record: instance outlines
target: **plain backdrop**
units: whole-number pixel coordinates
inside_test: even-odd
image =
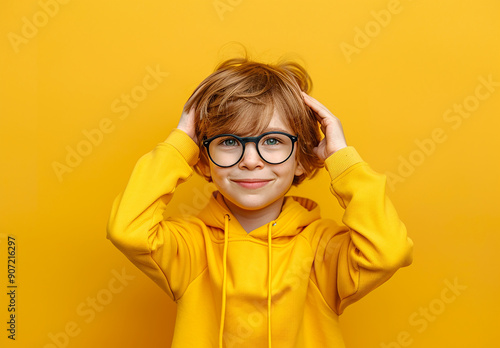
[[[500,340],[497,316],[499,312],[499,232],[500,64],[500,2],[493,0],[465,1],[450,0],[298,1],[229,0],[169,1],[8,1],[0,5],[0,216],[0,341],[2,347],[78,348],[95,347],[170,347],[176,314],[175,304],[106,239],[106,226],[113,199],[123,190],[136,161],[165,138],[177,123],[187,97],[221,60],[238,54],[240,42],[255,60],[271,63],[283,57],[296,60],[305,66],[314,80],[313,95],[341,119],[347,140],[376,171],[388,174],[388,192],[415,243],[414,263],[344,312],[340,319],[348,348],[385,347],[491,347]],[[340,219],[343,211],[329,191],[326,171],[290,192],[317,200],[325,217]],[[198,212],[212,187],[196,176],[180,187],[167,213]],[[16,238],[16,341],[8,339],[7,243],[9,234]]]

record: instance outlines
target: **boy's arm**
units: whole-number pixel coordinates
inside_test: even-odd
[[[329,223],[321,226],[318,231],[319,243],[325,247],[318,248],[313,271],[313,278],[329,305],[339,314],[350,304],[356,301],[389,279],[398,269],[412,263],[413,242],[407,236],[405,225],[401,222],[395,209],[386,194],[386,176],[373,171],[360,157],[353,147],[346,147],[336,152],[328,158],[325,163],[331,177],[331,190],[345,210],[342,220],[345,226],[339,228]]]
[[[360,157],[354,148],[347,146],[341,123],[326,107],[314,98],[303,93],[304,102],[314,111],[325,136],[313,151],[326,165],[331,177],[331,190],[345,210],[343,218],[344,227],[325,222],[319,225],[313,239],[320,242],[315,248],[316,254],[311,277],[319,288],[325,299],[334,311],[341,314],[346,306],[356,301],[391,277],[398,268],[409,265],[412,261],[412,242],[407,236],[405,226],[400,220],[392,204],[386,194],[386,177],[373,171]]]
[[[141,157],[136,164],[125,189],[114,201],[107,229],[107,238],[135,264],[175,300],[181,296],[191,281],[204,267],[202,254],[204,250],[200,227],[195,220],[182,222],[164,220],[163,213],[175,190],[176,186],[188,179],[192,174],[191,166],[195,164],[198,156],[198,148],[191,138],[179,129],[174,129],[165,141],[157,145],[154,150]]]

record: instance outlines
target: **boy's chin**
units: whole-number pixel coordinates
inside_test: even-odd
[[[248,199],[236,200],[231,199],[226,196],[222,195],[227,206],[232,210],[236,209],[240,211],[256,212],[271,207],[279,201],[281,197],[276,198],[278,199],[272,200],[264,200],[257,198],[253,199],[252,197],[245,197]]]

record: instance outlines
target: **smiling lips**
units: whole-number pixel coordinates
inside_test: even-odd
[[[263,187],[268,184],[272,180],[258,179],[244,179],[240,180],[231,180],[244,188],[251,189],[255,189]]]

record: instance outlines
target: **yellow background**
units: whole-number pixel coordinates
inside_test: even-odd
[[[494,0],[466,1],[447,0],[355,1],[304,1],[220,0],[218,14],[213,1],[64,1],[13,1],[0,5],[0,111],[1,115],[0,228],[0,341],[2,347],[168,347],[171,341],[176,308],[166,295],[105,239],[105,229],[112,201],[123,188],[137,159],[165,139],[178,120],[185,100],[219,61],[232,55],[231,40],[244,44],[255,59],[271,62],[286,54],[303,62],[314,80],[313,95],[342,120],[347,140],[375,170],[392,174],[390,194],[415,244],[414,264],[400,271],[387,283],[350,308],[340,317],[347,347],[493,347],[499,340],[499,231],[500,67],[500,3]],[[17,237],[17,341],[7,340],[8,313],[6,243],[8,233]],[[340,218],[341,210],[329,191],[325,172],[292,192],[318,200],[325,216]],[[196,211],[204,200],[205,183],[196,176],[181,187],[169,212],[176,213],[180,207]],[[67,166],[67,153],[78,148],[86,154],[72,170],[56,176],[54,161]],[[153,89],[140,89],[146,79],[150,69],[159,69],[163,75]],[[141,100],[126,116],[121,96],[133,93]],[[89,149],[84,132],[100,128],[107,130]],[[473,111],[463,118],[447,111],[465,103]],[[116,283],[116,273],[125,272],[129,280]],[[494,80],[489,90],[481,84],[480,78]],[[92,297],[106,305],[91,309]],[[459,283],[454,295],[445,284]],[[417,143],[428,144],[424,154]]]

